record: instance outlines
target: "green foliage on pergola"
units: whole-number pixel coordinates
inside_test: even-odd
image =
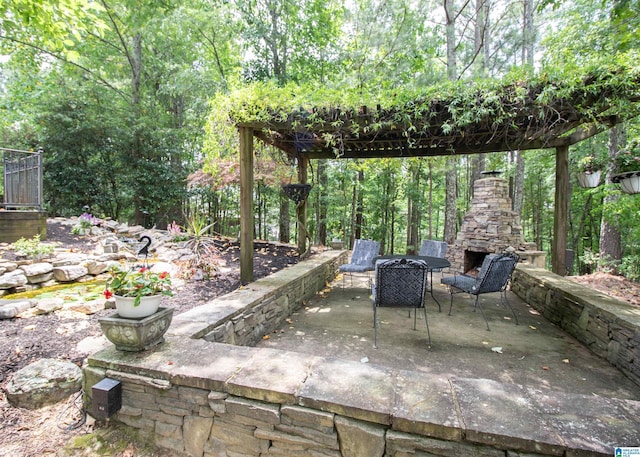
[[[337,91],[318,87],[278,87],[272,84],[257,84],[231,94],[220,107],[237,127],[250,127],[256,137],[292,156],[301,154],[308,158],[362,158],[428,156],[549,148],[572,145],[638,113],[640,67],[617,65],[592,69],[581,75],[547,74],[526,78],[522,75],[512,75],[500,81],[446,83],[427,88],[422,92],[396,90],[391,93],[364,94],[348,90]]]

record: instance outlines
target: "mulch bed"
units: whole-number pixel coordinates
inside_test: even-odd
[[[0,388],[3,388],[13,372],[41,358],[56,358],[69,360],[80,365],[87,355],[76,350],[77,343],[90,336],[97,337],[102,334],[98,321],[100,317],[113,313],[113,310],[105,310],[89,316],[85,320],[71,319],[60,312],[23,319],[19,318],[0,320],[0,358],[3,362],[0,366]],[[218,244],[221,248],[219,254],[225,267],[218,272],[216,278],[197,281],[191,280],[172,297],[163,297],[163,304],[169,305],[175,308],[175,315],[202,304],[216,297],[229,293],[240,286],[239,269],[239,243],[221,240]],[[259,242],[254,243],[254,278],[258,279],[300,261],[297,251],[291,246]],[[56,241],[63,247],[79,251],[91,251],[95,246],[95,241],[72,234],[70,226],[52,221],[47,224],[47,241]],[[8,252],[4,257],[11,257],[12,252]]]

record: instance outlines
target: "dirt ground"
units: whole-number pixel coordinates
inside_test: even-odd
[[[41,358],[57,358],[72,361],[80,366],[87,354],[77,349],[77,343],[88,337],[98,337],[102,334],[97,319],[113,311],[106,310],[69,325],[69,317],[58,313],[23,319],[0,320],[0,438],[0,457],[70,456],[168,457],[176,454],[138,446],[138,440],[125,429],[106,424],[82,423],[81,403],[75,394],[65,401],[33,411],[9,406],[2,390],[15,371]],[[178,314],[220,295],[225,294],[239,287],[239,245],[227,242],[220,253],[226,266],[215,280],[189,282],[172,297],[164,297],[165,303],[175,307]],[[256,280],[299,260],[295,250],[287,246],[257,243],[254,255],[254,264]],[[576,281],[640,306],[640,285],[616,276],[599,273],[593,275],[574,277]],[[85,238],[72,235],[69,227],[51,222],[48,226],[47,241],[58,241],[62,246],[79,250],[93,249],[94,243]]]
[[[173,455],[147,449],[137,449],[134,444],[135,437],[128,437],[122,429],[102,429],[100,435],[108,437],[103,445],[104,453],[98,451],[97,437],[92,437],[93,442],[81,444],[81,449],[62,449],[72,438],[92,433],[96,424],[89,423],[72,430],[67,430],[68,426],[75,423],[82,416],[79,410],[80,402],[73,396],[66,401],[34,411],[13,407],[5,400],[4,389],[14,372],[31,363],[42,358],[54,358],[72,361],[80,367],[88,354],[77,349],[78,342],[91,337],[98,337],[102,335],[98,321],[99,317],[113,313],[113,309],[104,311],[82,318],[61,313],[54,313],[24,319],[20,318],[0,320],[0,457],[22,457],[75,455],[90,456],[106,455],[113,456],[158,456]],[[172,297],[163,297],[163,303],[175,307],[175,314],[179,314],[218,296],[223,295],[239,287],[239,244],[227,241],[220,241],[220,255],[225,268],[221,268],[214,280],[190,281]],[[254,256],[254,278],[258,279],[297,262],[299,258],[296,250],[289,246],[255,242]],[[70,226],[49,221],[47,228],[47,242],[56,241],[63,247],[85,252],[94,248],[96,241],[70,234]],[[5,257],[11,257],[12,252],[8,252]]]

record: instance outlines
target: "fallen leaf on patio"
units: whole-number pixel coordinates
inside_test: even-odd
[[[530,328],[533,330],[537,330],[537,327],[533,326],[534,325],[529,325],[529,329]]]
[[[503,319],[507,320],[511,320],[511,317],[507,316],[503,316]]]
[[[293,324],[293,320],[289,318],[285,319],[285,323],[286,322],[290,324]]]
[[[363,357],[360,361],[363,363],[368,363],[369,361],[368,357]]]
[[[486,341],[483,341],[482,343],[483,345],[487,345],[490,343]]]
[[[37,325],[28,325],[24,327],[24,330],[35,330],[36,326]]]
[[[549,370],[549,367],[547,366],[542,366],[542,369],[545,370]]]
[[[130,443],[124,451],[123,450],[122,457],[134,457],[135,455],[135,448],[133,443]]]
[[[530,308],[529,313],[530,313],[534,315],[540,315],[540,314],[537,310],[531,309]]]
[[[264,340],[266,340],[270,339],[270,335],[265,335],[261,338]]]
[[[569,364],[570,363],[569,359],[563,359],[562,362],[566,364]]]
[[[168,365],[172,365],[175,363],[172,361],[168,361],[167,363]]]
[[[503,353],[503,348],[501,347],[493,347],[490,349],[494,352],[501,354]]]

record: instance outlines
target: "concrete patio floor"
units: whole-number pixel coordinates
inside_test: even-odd
[[[418,312],[417,330],[413,331],[413,317],[409,318],[406,309],[381,308],[378,312],[381,323],[378,333],[378,349],[374,349],[373,313],[367,274],[354,275],[352,284],[348,276],[343,283],[340,276],[322,293],[313,298],[284,325],[257,346],[331,357],[449,377],[487,379],[510,384],[518,384],[536,389],[623,399],[640,400],[640,387],[606,361],[593,354],[582,344],[549,322],[511,292],[506,292],[520,322],[517,326],[510,311],[499,305],[499,294],[482,295],[481,300],[492,331],[488,331],[480,312],[473,312],[469,295],[455,294],[452,316],[448,315],[450,295],[440,283],[440,274],[434,274],[435,295],[442,305],[441,313],[431,297],[426,302],[432,345],[429,349],[423,311]]]

